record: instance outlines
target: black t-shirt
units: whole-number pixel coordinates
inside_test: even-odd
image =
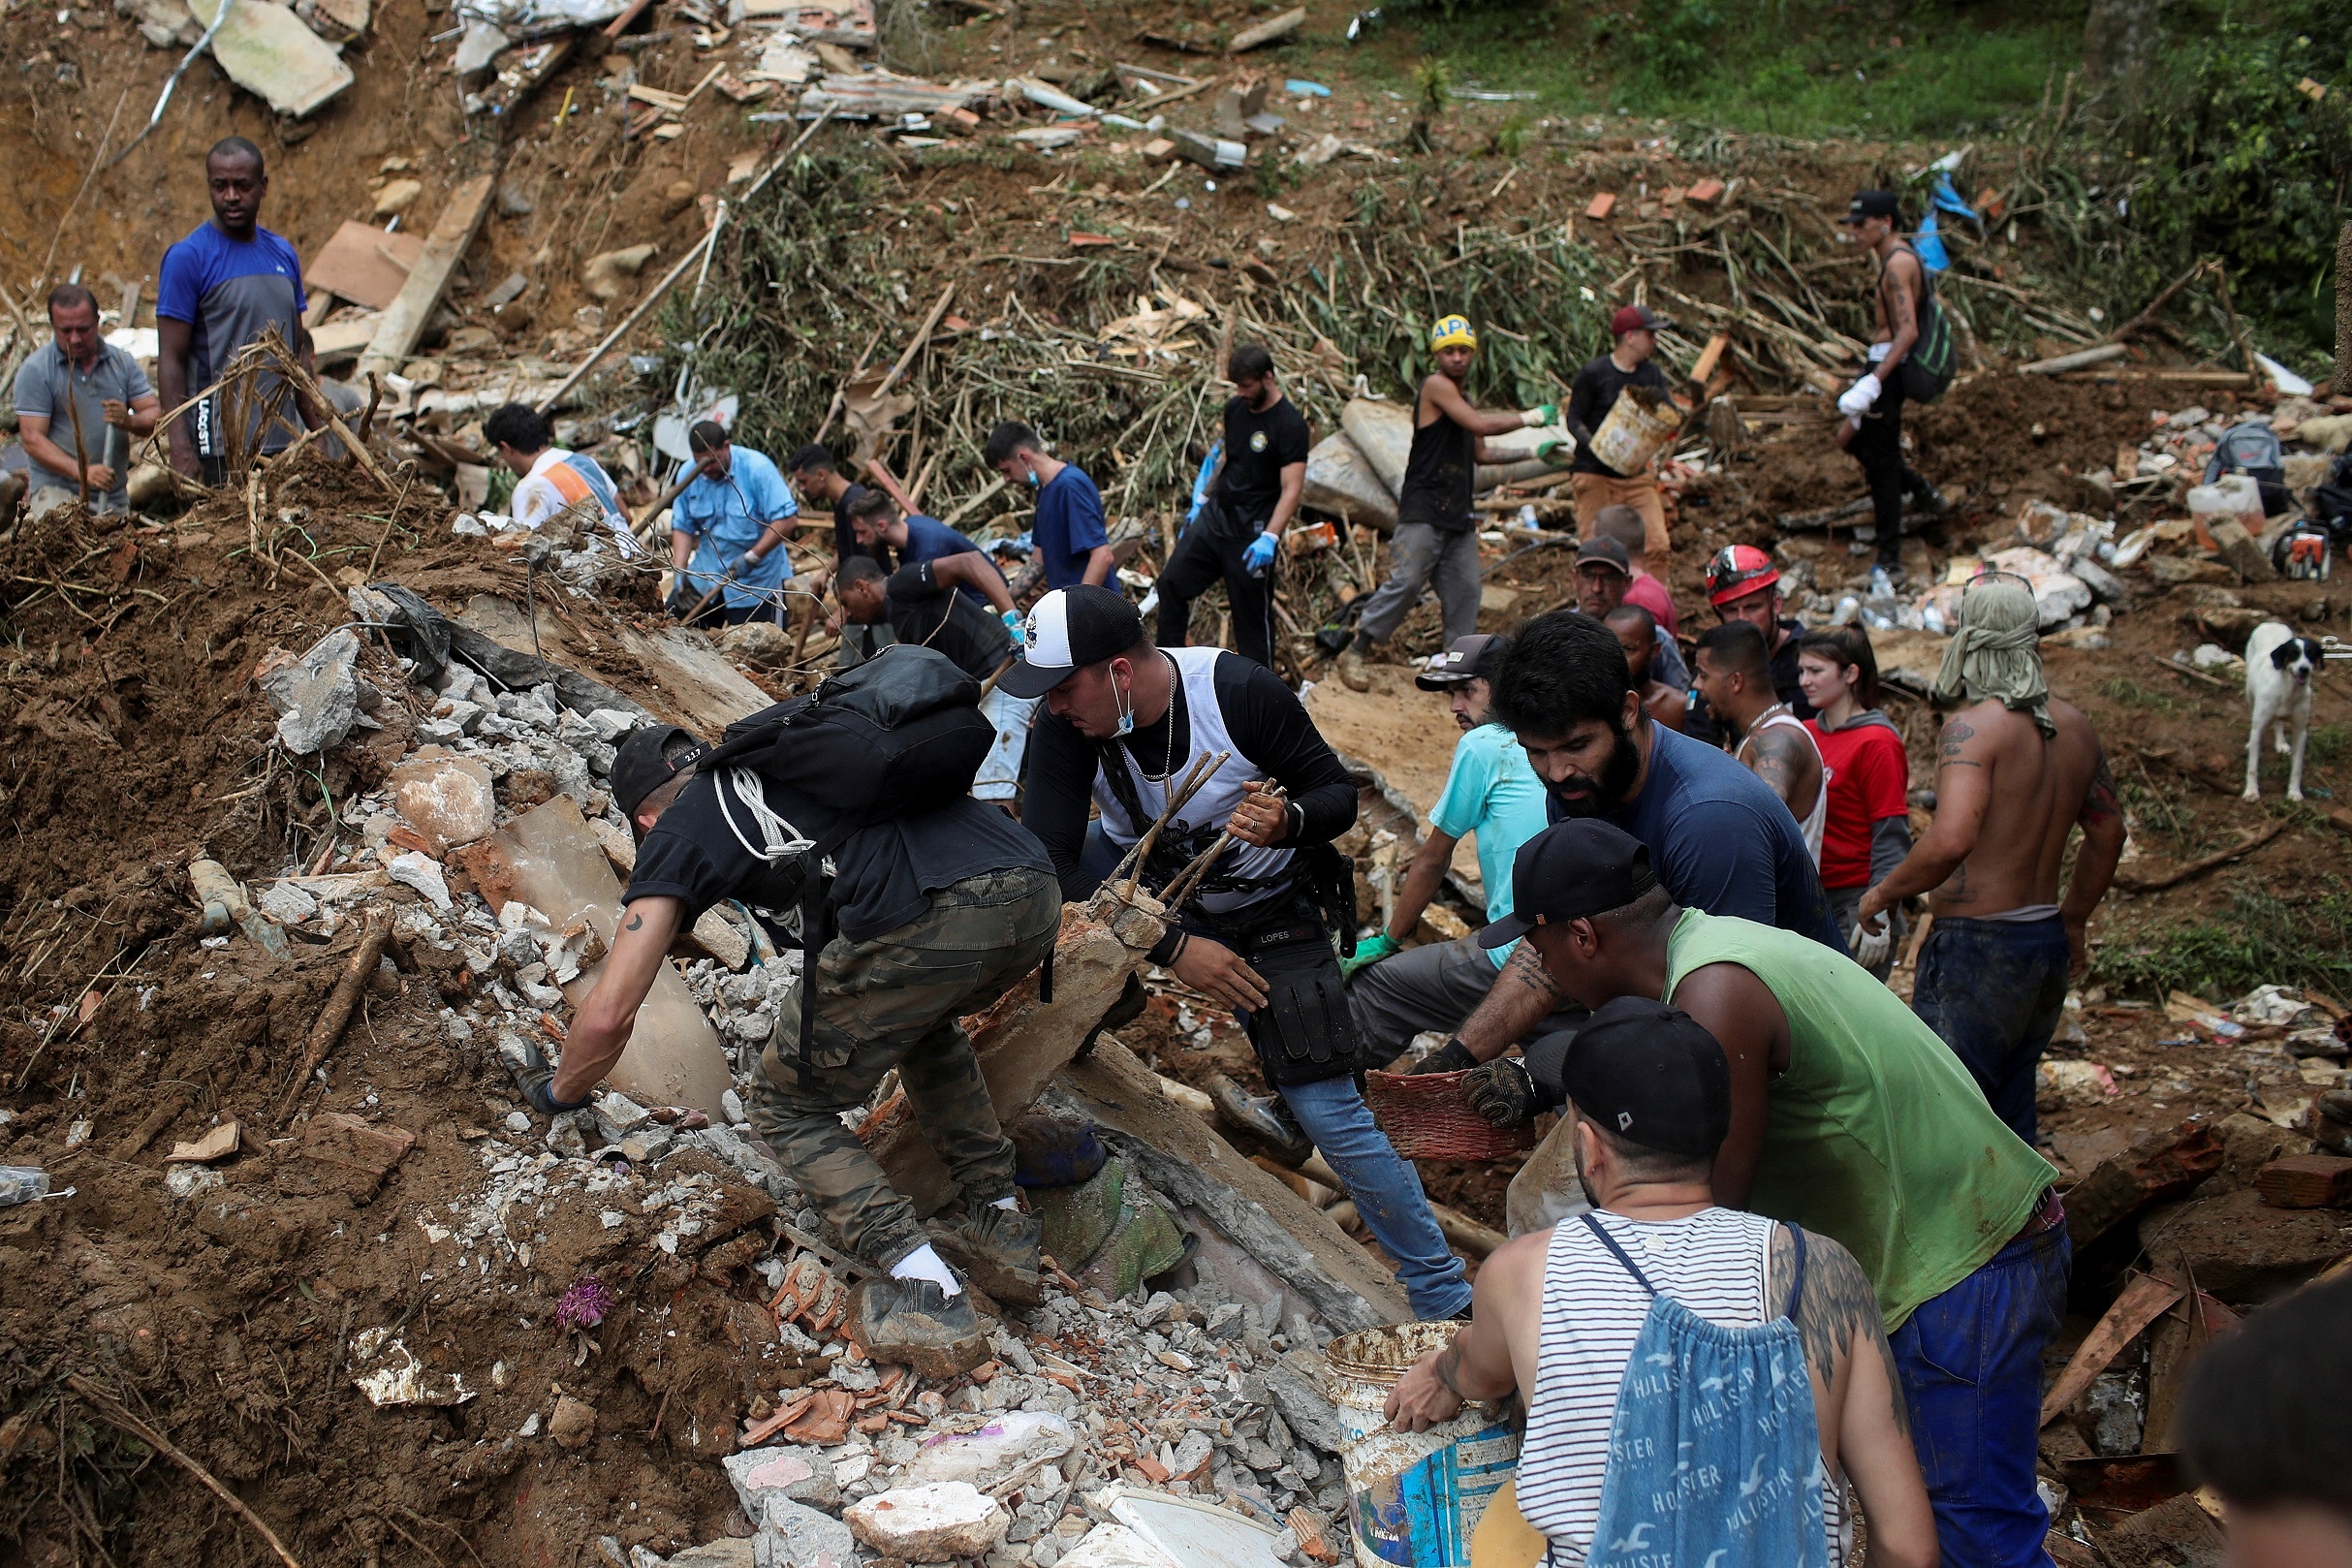
[[[1584,365],[1574,378],[1564,423],[1577,442],[1577,451],[1570,464],[1572,471],[1621,477],[1590,455],[1591,439],[1611,411],[1624,387],[1634,383],[1666,394],[1671,387],[1653,360],[1646,360],[1631,373],[1619,369],[1611,355],[1601,355]]]
[[[921,916],[931,894],[968,877],[1021,866],[1051,872],[1053,863],[1036,838],[997,807],[964,797],[934,810],[878,824],[852,833],[834,853],[833,913],[837,930],[854,943],[872,940]],[[723,814],[713,776],[695,776],[642,843],[623,904],[644,896],[674,896],[683,901],[687,924],[723,898],[738,898],[754,908],[788,908],[797,897],[798,874],[788,862],[769,864],[748,851]],[[746,833],[759,834],[740,798],[731,798],[726,808]]]
[[[901,568],[885,581],[885,612],[898,643],[923,643],[942,652],[973,678],[984,680],[1003,665],[1012,652],[1010,637],[1000,617],[993,611],[975,608],[965,593],[938,582],[933,562],[925,561]]]
[[[1242,397],[1230,398],[1224,412],[1224,464],[1216,495],[1235,526],[1246,525],[1253,536],[1270,517],[1280,495],[1282,467],[1306,462],[1312,438],[1306,421],[1291,401],[1283,397],[1263,412],[1251,409]]]
[[[893,555],[890,545],[878,539],[871,549],[859,546],[849,508],[867,493],[866,487],[853,483],[833,504],[832,511],[835,539],[835,565],[857,555],[864,555],[875,560],[887,572],[893,568]]]
[[[1276,847],[1299,848],[1330,842],[1354,825],[1359,807],[1357,786],[1295,696],[1275,674],[1229,651],[1215,662],[1213,683],[1219,712],[1238,752],[1285,788],[1301,815],[1301,831]],[[1084,896],[1078,873],[1087,829],[1093,785],[1102,763],[1102,750],[1062,716],[1041,710],[1032,728],[1022,821],[1048,852],[1068,898]],[[1182,710],[1173,703],[1169,712],[1149,726],[1141,726],[1123,741],[1132,756],[1151,767],[1191,753],[1189,718],[1173,737],[1169,728]]]

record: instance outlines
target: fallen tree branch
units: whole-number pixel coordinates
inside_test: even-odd
[[[301,1568],[298,1559],[293,1556],[267,1523],[241,1499],[193,1458],[133,1414],[100,1387],[78,1374],[68,1373],[64,1380],[68,1387],[89,1403],[102,1419],[167,1458],[224,1501],[227,1506],[260,1535],[286,1568]]]
[[[377,969],[392,926],[389,911],[379,908],[367,911],[362,933],[341,976],[307,1037],[304,1061],[279,1108],[277,1118],[282,1127],[291,1117],[312,1075],[325,1062],[347,1024],[364,985]]]
[[[2163,891],[2241,858],[2265,845],[2285,831],[2289,824],[2279,820],[2266,830],[2248,836],[2236,845],[2155,877],[2142,878],[2117,871],[2114,883],[2127,892],[2142,894]]]

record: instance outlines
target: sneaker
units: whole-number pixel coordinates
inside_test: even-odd
[[[989,1357],[989,1342],[966,1291],[951,1297],[931,1280],[880,1277],[860,1282],[842,1331],[876,1362],[908,1365],[919,1376],[945,1380],[972,1369]]]
[[[1942,517],[1951,512],[1951,502],[1931,484],[1921,478],[1916,486],[1910,489],[1907,498],[1915,512],[1930,517]]]
[[[1209,1093],[1218,1114],[1236,1128],[1250,1133],[1272,1147],[1277,1157],[1294,1168],[1313,1153],[1313,1145],[1297,1121],[1288,1105],[1279,1095],[1251,1096],[1231,1079],[1219,1073],[1210,1079]]]
[[[928,1228],[939,1252],[964,1276],[1000,1302],[1031,1307],[1042,1302],[1044,1282],[1041,1258],[1042,1222],[1037,1214],[982,1203],[971,1206],[959,1220],[934,1219]]]
[[[1360,649],[1351,644],[1337,659],[1337,674],[1342,683],[1352,690],[1359,692],[1368,692],[1371,682]]]

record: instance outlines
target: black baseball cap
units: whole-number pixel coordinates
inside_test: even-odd
[[[1610,567],[1629,579],[1631,575],[1630,557],[1625,546],[1615,539],[1603,535],[1598,535],[1584,539],[1580,545],[1575,561],[1579,567],[1589,562],[1597,562]]]
[[[643,725],[628,734],[617,748],[609,776],[612,794],[624,816],[634,818],[640,804],[677,773],[694,768],[711,748],[677,725]],[[664,761],[664,751],[675,738],[694,743],[673,761]]]
[[[1416,686],[1426,691],[1440,691],[1462,685],[1475,678],[1493,678],[1507,644],[1504,637],[1492,634],[1475,634],[1455,640],[1443,653],[1431,658],[1415,679]]]
[[[1852,198],[1846,213],[1840,222],[1851,225],[1868,218],[1897,218],[1899,214],[1899,200],[1895,192],[1879,189],[1858,191]]]
[[[1119,593],[1100,585],[1082,584],[1048,592],[1033,607],[1024,624],[1024,646],[1019,660],[1000,678],[998,689],[1019,698],[1041,698],[1079,669],[1129,652],[1145,640],[1141,612]]]
[[[1519,848],[1513,862],[1513,913],[1483,927],[1477,938],[1484,949],[1497,949],[1543,925],[1586,918],[1629,905],[1657,886],[1646,847],[1617,827],[1595,819],[1572,819],[1547,828]]]
[[[1712,1157],[1728,1134],[1732,1116],[1730,1073],[1726,1052],[1712,1034],[1680,1010],[1650,998],[1621,995],[1594,1011],[1569,1047],[1561,1068],[1561,1085],[1579,1113],[1625,1141],[1647,1149],[1694,1157]]]

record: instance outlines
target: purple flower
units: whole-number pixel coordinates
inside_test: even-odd
[[[580,1279],[567,1290],[557,1303],[555,1314],[559,1328],[565,1331],[580,1331],[598,1326],[616,1304],[614,1297],[597,1277],[591,1275]]]

